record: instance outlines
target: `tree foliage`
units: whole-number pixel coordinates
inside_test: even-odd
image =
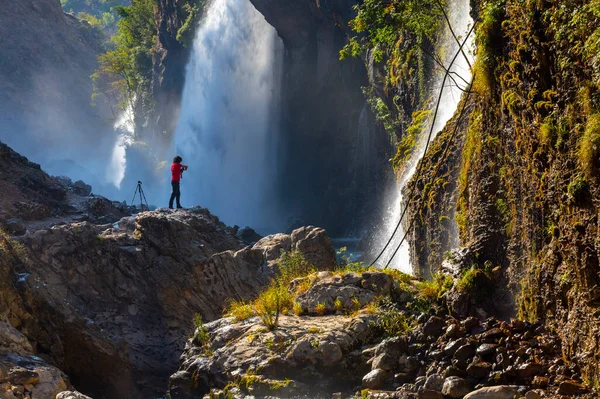
[[[407,35],[411,35],[421,42],[426,38],[433,39],[438,31],[443,17],[442,7],[445,7],[445,0],[365,0],[362,4],[354,6],[358,15],[350,22],[351,29],[360,35],[352,37],[347,45],[341,50],[340,55],[342,59],[351,56],[358,56],[371,49],[375,60],[379,62],[392,55],[393,50],[397,47],[397,42]]]
[[[156,23],[154,17],[155,0],[134,0],[130,6],[118,6],[114,9],[119,18],[117,23],[118,31],[111,41],[109,50],[99,56],[99,68],[92,76],[95,86],[95,96],[102,94],[108,96],[110,102],[117,105],[121,110],[131,106],[137,111],[147,109],[151,104],[152,61],[156,32]]]
[[[130,4],[132,0],[61,0],[61,4],[64,10],[73,14],[78,18],[87,22],[94,28],[102,31],[109,37],[115,35],[117,28],[117,17],[114,11],[115,6],[125,6]]]

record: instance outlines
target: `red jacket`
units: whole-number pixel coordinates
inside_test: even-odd
[[[173,163],[171,167],[172,178],[172,182],[180,182],[183,169],[182,165],[179,163]]]

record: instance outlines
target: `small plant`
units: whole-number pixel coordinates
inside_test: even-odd
[[[470,292],[474,290],[476,286],[476,279],[481,272],[481,271],[474,266],[473,266],[463,274],[457,283],[457,289],[459,292],[466,293]]]
[[[334,306],[336,310],[336,311],[340,312],[343,311],[343,305],[340,299],[339,298],[334,301]]]
[[[410,332],[412,328],[406,315],[398,309],[390,299],[386,297],[380,300],[376,314],[376,320],[372,323],[375,327],[380,329],[388,336],[398,336],[406,334]]]
[[[355,297],[353,297],[352,300],[353,306],[355,311],[357,311],[361,309],[362,307],[360,301]]]
[[[320,345],[320,343],[318,339],[317,338],[313,338],[310,342],[313,349],[318,349]]]
[[[204,325],[201,315],[197,313],[194,317],[194,324],[196,328],[194,338],[194,342],[203,348],[205,355],[209,355],[213,352],[210,347],[210,336]]]
[[[228,316],[234,317],[235,321],[238,322],[243,321],[255,316],[255,312],[253,307],[251,303],[248,303],[242,300],[238,301],[233,300],[230,304],[228,308],[227,315]]]
[[[597,113],[589,116],[585,132],[580,143],[579,156],[580,162],[585,173],[589,176],[593,176],[596,167],[599,163],[600,149],[600,113]]]
[[[420,296],[430,301],[434,301],[438,300],[441,296],[453,286],[453,280],[451,276],[446,275],[439,273],[433,276],[432,280],[421,282],[418,284],[417,288]]]
[[[293,311],[296,316],[302,316],[304,312],[302,306],[299,302],[294,302],[293,307]]]
[[[308,334],[309,333],[314,334],[320,333],[323,331],[319,328],[314,326],[312,326],[307,329]]]
[[[322,316],[325,315],[326,311],[326,307],[325,303],[319,303],[316,305],[315,312],[318,316]]]

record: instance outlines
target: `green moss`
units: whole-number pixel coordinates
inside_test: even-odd
[[[600,154],[600,112],[589,116],[584,134],[580,141],[579,160],[583,171],[589,176],[594,176],[597,168],[600,162],[599,158]]]

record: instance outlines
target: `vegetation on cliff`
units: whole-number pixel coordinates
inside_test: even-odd
[[[100,66],[92,76],[95,84],[95,96],[105,95],[113,105],[122,110],[132,107],[135,111],[137,118],[143,121],[155,105],[152,93],[153,64],[156,48],[157,23],[155,17],[157,5],[157,0],[133,0],[130,6],[116,6],[113,11],[118,15],[117,31],[111,39],[106,52],[99,57]],[[191,43],[197,22],[202,15],[206,0],[185,0],[179,5],[181,10],[183,23],[177,33],[177,40],[184,45]]]

